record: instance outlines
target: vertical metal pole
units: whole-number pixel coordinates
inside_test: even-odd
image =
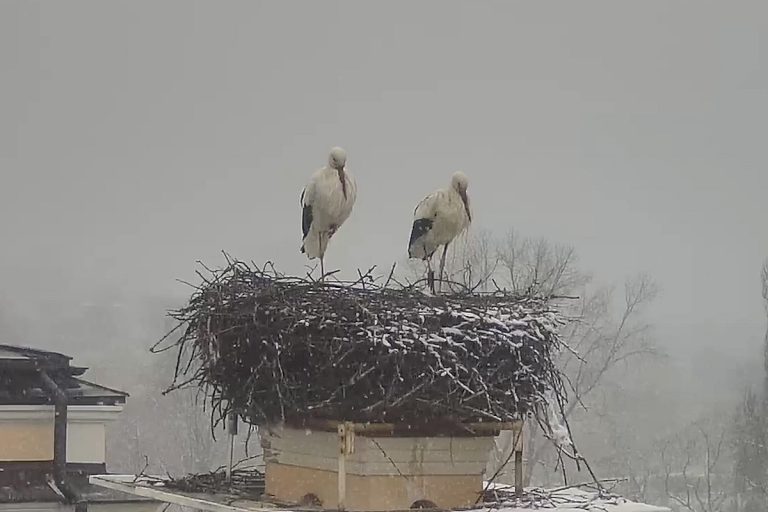
[[[345,510],[346,486],[346,426],[343,422],[338,425],[339,446],[338,467],[338,473],[337,478],[338,486],[337,493],[338,509],[342,511]]]
[[[229,461],[226,474],[226,482],[231,485],[233,465],[234,449],[235,438],[238,432],[238,415],[234,413],[230,413],[228,419],[228,428],[227,428],[229,435]]]
[[[514,468],[515,490],[515,494],[517,498],[522,498],[524,489],[523,486],[523,424],[521,421],[516,427],[514,434],[515,438],[514,451]]]
[[[354,452],[354,424],[350,422],[339,423],[337,429],[338,433],[339,445],[338,472],[337,480],[338,480],[338,508],[341,512],[346,509],[346,457]]]

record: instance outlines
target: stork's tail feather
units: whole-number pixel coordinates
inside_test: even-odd
[[[301,251],[303,253],[311,260],[322,256],[323,252],[320,239],[321,238],[313,229],[303,240]]]

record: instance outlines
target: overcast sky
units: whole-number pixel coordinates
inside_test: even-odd
[[[222,248],[242,259],[275,260],[287,272],[301,272],[299,192],[311,173],[325,163],[330,146],[344,146],[360,187],[356,210],[330,246],[327,266],[350,270],[375,264],[386,266],[404,257],[413,206],[426,193],[447,183],[453,170],[466,171],[477,228],[503,233],[510,228],[577,247],[583,266],[603,282],[617,282],[639,271],[653,275],[664,290],[653,312],[661,343],[696,341],[724,354],[757,348],[764,324],[758,281],[760,263],[768,254],[768,9],[765,2],[586,1],[572,2],[291,2],[86,1],[44,2],[0,1],[0,280],[3,298],[21,303],[115,286],[130,294],[180,293],[176,278],[190,276],[197,258],[217,265]]]

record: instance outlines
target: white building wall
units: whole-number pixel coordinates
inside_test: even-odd
[[[105,426],[103,423],[69,422],[68,426],[67,441],[67,458],[68,462],[79,463],[94,463],[98,464],[105,463],[106,453],[106,441]]]
[[[53,456],[53,434],[54,406],[3,405],[0,408],[0,461],[32,461],[51,460]],[[106,424],[116,418],[122,410],[122,406],[69,406],[68,411],[67,461],[71,463],[104,463],[106,458]]]

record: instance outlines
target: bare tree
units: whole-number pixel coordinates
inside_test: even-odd
[[[659,354],[649,332],[650,327],[643,317],[643,309],[657,296],[657,288],[649,277],[641,275],[625,282],[622,306],[618,318],[612,315],[613,293],[612,288],[600,288],[590,293],[585,287],[577,308],[573,312],[575,319],[563,333],[572,350],[561,354],[560,366],[569,379],[571,389],[569,402],[565,407],[563,413],[566,419],[570,418],[578,407],[587,408],[594,392],[605,383],[613,371],[634,360]],[[529,483],[535,472],[545,461],[546,452],[552,445],[537,432],[537,425],[532,425],[528,443],[528,456],[529,464],[525,481]],[[598,414],[598,403],[592,403],[591,413]]]
[[[463,235],[450,246],[450,255],[445,269],[448,279],[466,289],[477,291],[492,291],[498,288],[514,294],[529,296],[549,297],[570,294],[587,284],[591,277],[577,268],[578,259],[575,250],[570,246],[554,244],[545,239],[524,237],[512,230],[500,239],[487,230],[478,230]],[[408,278],[417,279],[423,275],[424,269],[420,263],[411,261]]]
[[[485,291],[501,289],[520,295],[547,297],[579,296],[578,300],[563,300],[562,305],[575,320],[562,334],[573,350],[563,354],[560,363],[570,380],[572,397],[565,410],[566,417],[570,416],[579,405],[583,405],[613,369],[636,358],[658,353],[649,336],[649,325],[643,321],[643,309],[656,297],[657,289],[650,277],[642,275],[625,282],[623,305],[618,317],[614,316],[615,303],[612,287],[592,287],[591,276],[578,268],[578,257],[573,247],[554,244],[545,239],[524,237],[512,230],[501,239],[495,238],[487,230],[468,235],[462,244],[456,244],[448,266],[448,276],[467,289]],[[530,422],[526,429],[526,451],[528,463],[525,479],[527,485],[535,469],[541,465],[542,455],[549,443],[536,426]],[[499,438],[491,464],[495,472],[498,465],[507,459],[512,446],[512,435],[506,433]]]
[[[131,343],[111,345],[110,352],[113,356],[93,368],[94,378],[128,391],[130,395],[120,420],[110,425],[108,452],[110,470],[136,474],[143,470],[156,474],[198,472],[214,469],[229,459],[225,433],[219,428],[216,441],[211,437],[210,414],[203,407],[205,398],[194,389],[177,390],[164,396],[162,392],[171,382],[176,359],[172,351],[153,355],[149,350],[150,342],[158,339],[176,324],[165,315],[165,310],[181,301],[172,297],[146,297],[137,301],[123,301],[123,306],[115,312],[113,322],[123,328],[119,331]],[[238,442],[238,456],[244,450]],[[258,444],[254,438],[251,447]],[[103,314],[113,311],[108,308]]]
[[[767,322],[764,338],[764,370],[763,393],[763,406],[764,414],[768,415],[768,258],[766,258],[763,263],[761,270],[761,289],[765,314]]]
[[[761,408],[760,400],[751,390],[747,390],[740,408],[737,412],[732,430],[732,437],[734,489],[736,496],[736,512],[753,512],[764,511],[768,505],[768,455],[768,434],[765,415]]]
[[[620,363],[637,356],[657,355],[657,350],[648,334],[650,326],[640,318],[643,308],[655,299],[659,289],[647,275],[640,275],[625,282],[623,307],[618,322],[612,322],[609,310],[612,300],[612,289],[602,289],[583,300],[577,321],[573,322],[569,330],[565,335],[575,352],[565,352],[561,362],[562,368],[570,375],[573,395],[565,413],[570,414],[577,405],[592,392],[610,370]]]
[[[525,238],[511,230],[497,246],[497,256],[504,273],[503,280],[504,286],[514,293],[547,297],[570,294],[582,287],[590,281],[590,277],[576,268],[577,257],[573,247],[553,244],[544,239]]]
[[[488,231],[483,230],[462,236],[456,243],[456,248],[452,254],[448,275],[451,280],[460,283],[467,289],[481,291],[488,291],[489,287],[498,268],[499,263],[495,248],[496,244],[492,234]]]
[[[171,353],[164,353],[159,355],[149,354],[149,359],[144,362],[144,371],[138,376],[142,381],[142,386],[137,388],[127,404],[123,419],[114,426],[117,431],[110,438],[109,452],[112,459],[126,467],[115,467],[119,471],[134,472],[145,471],[160,474],[182,475],[186,473],[198,473],[212,470],[225,464],[228,459],[227,437],[223,424],[217,428],[213,439],[210,420],[210,409],[204,410],[205,395],[195,389],[182,389],[173,391],[165,395],[160,392],[169,385],[169,376],[173,374],[175,359]],[[244,458],[247,427],[242,426],[235,455],[238,459]],[[258,437],[254,435],[249,446],[251,455],[259,453]]]
[[[733,427],[734,475],[734,482],[737,499],[735,510],[749,512],[765,510],[768,503],[768,441],[768,325],[767,323],[764,339],[764,366],[762,399],[749,388],[746,392],[744,398],[736,414]],[[768,258],[761,267],[761,291],[766,318],[768,321]]]
[[[683,510],[694,512],[723,512],[731,506],[732,498],[728,490],[728,484],[730,473],[725,455],[727,444],[727,425],[715,425],[711,422],[697,422],[686,432],[676,435],[662,445],[660,455],[664,478],[664,490],[670,502]]]

